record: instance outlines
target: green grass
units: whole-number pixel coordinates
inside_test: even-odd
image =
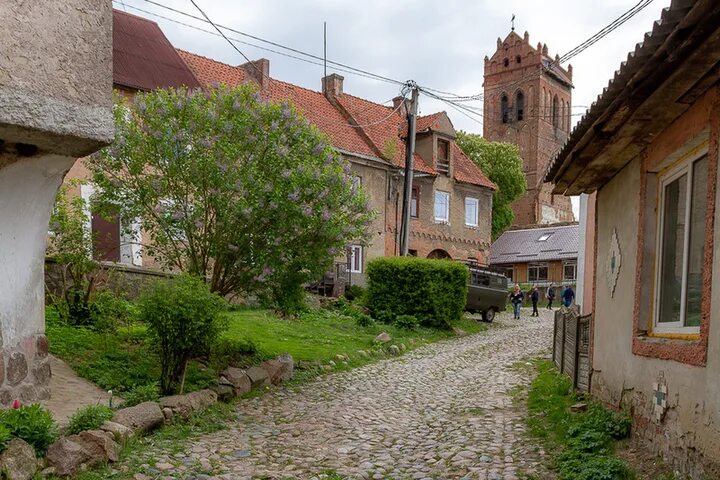
[[[377,323],[367,327],[361,327],[351,318],[334,311],[326,310],[313,311],[303,314],[297,319],[280,319],[270,310],[242,309],[229,314],[229,330],[223,335],[233,339],[249,341],[256,345],[260,351],[270,356],[274,356],[284,352],[290,353],[295,360],[310,362],[324,362],[335,359],[336,354],[345,354],[352,358],[357,356],[356,351],[373,348],[373,339],[381,332],[388,332],[392,338],[391,344],[404,343],[407,347],[411,347],[411,339],[415,344],[435,341],[453,336],[453,332],[421,328],[414,330],[406,330],[383,324]],[[487,327],[471,319],[464,319],[454,326],[463,329],[469,334],[476,333]]]
[[[527,395],[528,414],[527,421],[529,433],[543,443],[547,452],[551,455],[552,466],[558,473],[557,480],[628,480],[635,477],[628,465],[613,456],[616,441],[628,436],[630,431],[630,419],[626,414],[610,411],[595,401],[583,399],[573,392],[572,384],[569,378],[558,373],[551,361],[544,360],[536,362],[538,373]],[[569,407],[581,400],[587,404],[587,411],[572,414]]]

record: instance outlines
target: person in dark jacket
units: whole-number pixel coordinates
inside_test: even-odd
[[[539,293],[538,289],[536,285],[533,285],[533,287],[530,294],[530,298],[532,303],[533,310],[531,316],[539,317],[539,314],[537,306],[539,301]]]
[[[546,295],[548,302],[547,308],[551,310],[552,310],[552,306],[555,296],[555,289],[553,285],[551,284],[548,288]]]
[[[570,307],[575,297],[575,293],[573,289],[569,284],[564,290],[562,296],[565,307]]]
[[[520,319],[520,311],[521,307],[524,297],[524,295],[519,286],[520,285],[515,284],[514,290],[510,295],[510,301],[513,306],[514,316],[515,319]]]

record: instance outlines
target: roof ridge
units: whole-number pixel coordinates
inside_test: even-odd
[[[113,13],[121,14],[127,16],[144,21],[148,23],[151,23],[156,25],[159,27],[158,23],[155,21],[148,18],[144,17],[131,13],[114,8],[113,9]]]

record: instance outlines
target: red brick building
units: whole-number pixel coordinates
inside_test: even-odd
[[[548,46],[540,43],[534,48],[530,43],[527,31],[521,39],[513,30],[503,41],[498,38],[496,52],[489,58],[485,56],[484,85],[484,137],[491,141],[507,142],[518,145],[527,182],[527,193],[513,205],[516,225],[544,224],[574,221],[570,198],[557,195],[553,195],[549,184],[543,183],[543,176],[549,161],[566,141],[570,128],[572,76],[572,65],[566,69],[559,65],[559,57],[551,58],[548,54]]]

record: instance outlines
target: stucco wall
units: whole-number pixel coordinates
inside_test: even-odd
[[[597,225],[593,349],[592,392],[606,403],[631,410],[634,420],[634,434],[645,441],[649,449],[663,455],[668,463],[693,478],[718,478],[720,474],[720,384],[717,374],[720,368],[720,331],[717,327],[720,298],[717,289],[713,289],[707,338],[707,358],[705,367],[679,361],[660,359],[663,351],[681,350],[696,341],[686,340],[636,337],[635,323],[636,301],[653,294],[651,285],[637,283],[638,243],[654,239],[654,235],[644,231],[638,239],[641,198],[638,191],[644,159],[636,158],[598,192],[596,210]],[[697,110],[688,113],[684,123],[682,119],[657,138],[657,144],[662,144],[669,138],[673,140],[661,156],[666,157],[675,148],[690,140],[697,130],[707,128],[709,109],[705,109],[705,124],[697,122]],[[622,260],[614,296],[610,291],[604,270],[613,230],[617,232]],[[667,383],[667,408],[659,419],[654,413],[655,392],[653,383]],[[712,263],[712,284],[716,286],[720,278],[720,258],[716,241]],[[709,145],[711,156],[717,155],[717,122],[715,118]],[[656,215],[652,199],[644,209],[646,215]],[[633,354],[633,342],[643,344],[642,354]],[[716,210],[714,225],[715,239],[720,235]],[[644,259],[652,265],[655,258]]]

